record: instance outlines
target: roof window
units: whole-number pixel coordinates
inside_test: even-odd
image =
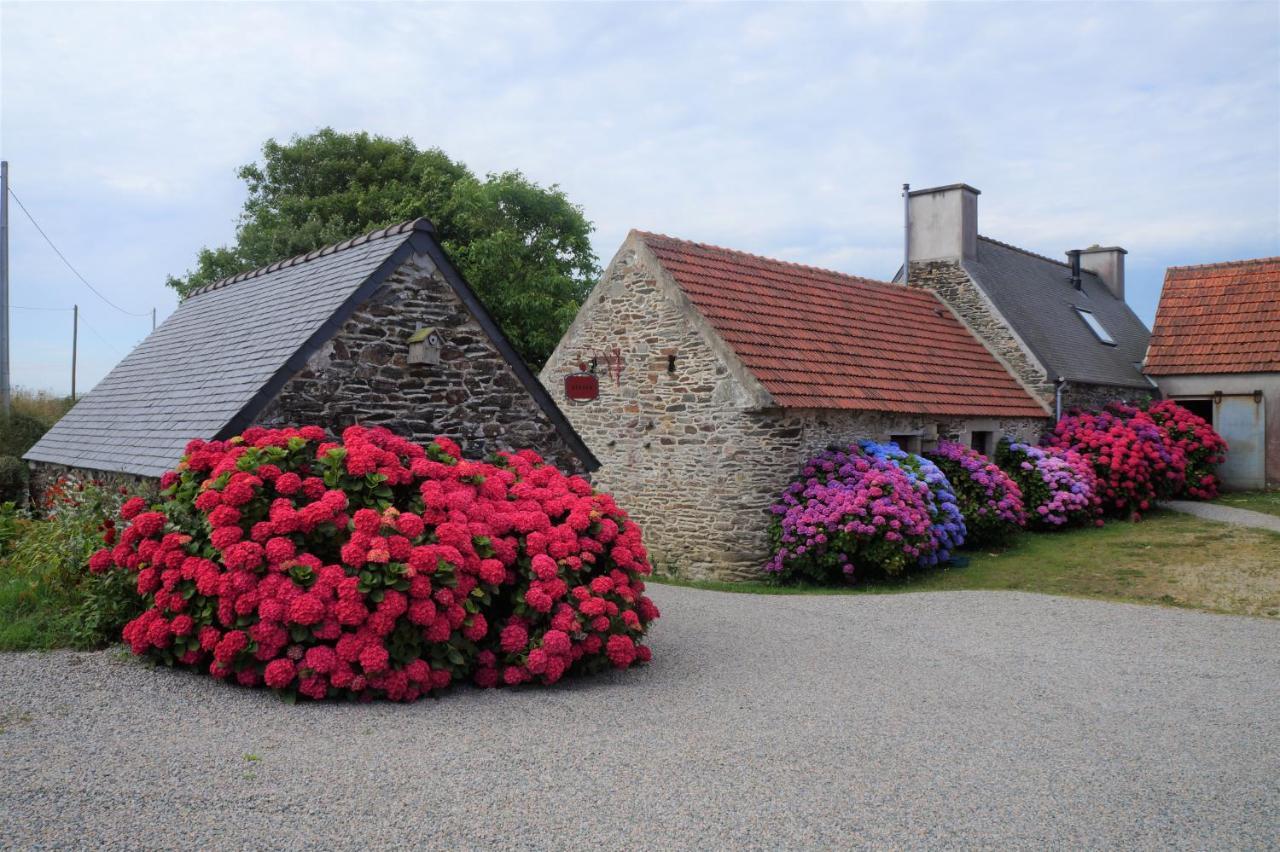
[[[1103,343],[1109,345],[1116,345],[1115,341],[1109,333],[1097,318],[1091,311],[1076,307],[1076,311],[1099,340]]]

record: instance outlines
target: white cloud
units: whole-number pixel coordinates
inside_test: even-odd
[[[374,131],[440,147],[480,171],[518,168],[543,183],[559,183],[597,225],[596,248],[607,260],[630,227],[642,227],[882,278],[897,269],[900,243],[900,186],[968,181],[982,189],[982,230],[1054,256],[1080,243],[1118,242],[1130,249],[1130,300],[1150,319],[1163,265],[1280,251],[1280,11],[1272,4],[909,3],[831,4],[7,4],[0,5],[0,142],[13,165],[15,188],[81,270],[114,300],[136,310],[173,308],[162,279],[189,266],[200,246],[230,240],[243,192],[233,170],[256,156],[262,141],[330,126]],[[74,280],[30,228],[16,221],[13,238],[15,296],[61,306],[77,302],[117,348],[126,349],[149,324],[114,315]],[[15,380],[59,387],[56,357],[35,342],[60,336],[41,317],[15,331]],[[106,347],[86,355],[85,376],[104,375],[114,358]]]

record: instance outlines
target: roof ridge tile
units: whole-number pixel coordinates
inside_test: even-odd
[[[635,229],[634,232],[642,238],[650,237],[674,243],[753,259],[772,265],[785,266],[826,275],[832,275],[859,282],[898,287],[902,286],[892,282],[869,278],[826,268],[779,259],[713,244],[683,239],[664,234]]]
[[[1280,256],[1270,256],[1257,258],[1186,265],[1172,266],[1167,267],[1167,271],[1182,270],[1195,270],[1246,266],[1254,264],[1275,263],[1280,262]]]
[[[435,233],[434,225],[425,216],[376,229],[367,233],[325,246],[251,270],[228,276],[200,287],[188,294],[186,298],[190,298],[237,283],[258,277],[373,241],[418,230]]]
[[[1029,256],[1065,267],[1070,268],[1067,262],[1055,259],[1032,251],[985,235],[979,234],[977,238],[1021,253]],[[1082,270],[1083,273],[1089,270]]]

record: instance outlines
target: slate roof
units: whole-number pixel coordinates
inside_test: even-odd
[[[127,356],[23,457],[29,460],[155,477],[176,465],[188,440],[222,438],[243,431],[320,344],[328,340],[351,312],[368,298],[384,279],[414,253],[429,254],[566,440],[591,470],[598,464],[543,388],[495,325],[440,249],[431,222],[421,219],[396,225],[208,285],[189,294],[173,314]]]
[[[1071,286],[1069,265],[984,236],[978,236],[977,259],[963,261],[964,268],[1048,372],[1050,379],[1060,376],[1071,382],[1150,388],[1150,384],[1143,376],[1140,368],[1151,333],[1123,299],[1116,298],[1093,272],[1082,271],[1082,292]],[[1075,310],[1077,306],[1091,312],[1116,341],[1114,346],[1101,342]]]
[[[1280,257],[1267,258],[1193,266],[1171,267],[1167,270],[1146,361],[1146,373],[1153,375],[1256,372],[1280,372]]]
[[[636,233],[714,329],[781,407],[861,410],[942,415],[1045,417],[1044,410],[933,293],[645,232]]]

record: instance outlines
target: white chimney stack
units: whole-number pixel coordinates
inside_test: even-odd
[[[1080,264],[1082,269],[1095,273],[1116,299],[1123,301],[1125,297],[1125,263],[1124,256],[1128,253],[1125,249],[1118,247],[1102,247],[1096,245],[1080,250]]]
[[[977,254],[977,197],[980,191],[966,184],[959,184],[909,191],[908,196],[908,231],[909,261],[914,262],[945,260],[974,260]]]

